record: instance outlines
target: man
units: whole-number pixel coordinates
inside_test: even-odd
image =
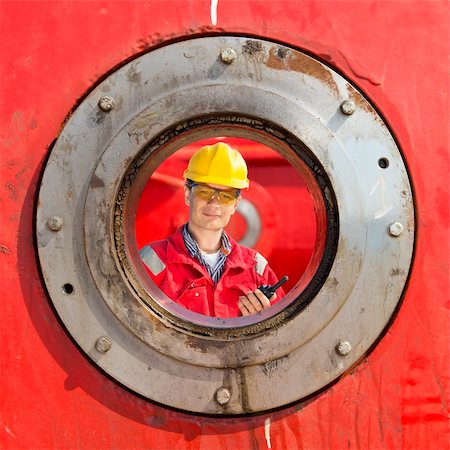
[[[246,164],[240,153],[224,143],[220,142],[214,145],[203,147],[192,156],[183,176],[186,181],[184,192],[185,202],[189,207],[189,222],[178,229],[176,233],[165,240],[152,243],[141,250],[141,257],[150,276],[160,289],[171,299],[190,310],[205,315],[226,318],[254,314],[271,306],[277,299],[276,292],[269,300],[257,287],[261,285],[275,284],[278,280],[264,258],[254,250],[241,246],[228,236],[224,229],[235,212],[241,197],[241,190],[249,187]],[[283,290],[278,288],[278,299],[284,295]]]

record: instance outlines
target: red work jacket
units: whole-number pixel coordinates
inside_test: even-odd
[[[228,318],[241,316],[237,303],[239,296],[255,290],[260,284],[272,285],[278,281],[274,273],[262,256],[254,250],[241,246],[230,238],[231,252],[227,257],[221,278],[215,286],[205,267],[195,258],[191,257],[184,243],[180,227],[175,234],[164,240],[151,243],[143,248],[140,253],[147,271],[149,275],[158,287],[172,300],[192,311],[209,316]],[[277,291],[277,298],[273,303],[279,300],[284,294],[281,287]]]

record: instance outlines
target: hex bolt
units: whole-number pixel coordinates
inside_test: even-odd
[[[389,225],[388,230],[389,234],[393,237],[398,237],[402,234],[404,230],[403,225],[399,222],[394,222]]]
[[[53,216],[47,219],[47,225],[49,229],[56,232],[61,230],[63,225],[63,221],[61,217],[57,216]]]
[[[231,399],[231,395],[230,391],[226,388],[222,387],[220,389],[219,387],[215,393],[215,399],[220,405],[224,405],[228,403]]]
[[[352,348],[350,343],[347,341],[341,341],[336,347],[336,349],[337,353],[343,356],[345,356],[349,354]]]
[[[226,48],[228,49],[223,50],[221,54],[221,58],[222,62],[227,63],[225,64],[230,64],[235,60],[237,56],[235,50],[231,48]]]
[[[111,348],[112,344],[112,339],[107,336],[102,336],[97,339],[95,346],[98,351],[102,353],[104,353],[108,352]]]
[[[344,113],[345,115],[349,115],[353,114],[356,108],[356,107],[355,103],[351,100],[346,100],[341,103],[340,108],[343,114]]]
[[[98,102],[98,106],[102,111],[106,112],[110,112],[114,108],[115,104],[115,102],[113,98],[109,96],[103,96]]]

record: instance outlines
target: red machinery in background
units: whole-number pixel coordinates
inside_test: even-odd
[[[448,67],[449,3],[445,0],[408,2],[215,0],[47,2],[46,1],[0,1],[1,101],[1,229],[0,233],[1,285],[1,447],[7,449],[203,449],[449,449],[449,160]],[[267,112],[279,99],[278,93],[292,88],[292,78],[313,81],[298,85],[298,98],[310,89],[328,89],[337,98],[353,85],[369,99],[364,103],[359,93],[352,98],[360,118],[372,114],[374,127],[382,123],[400,149],[398,161],[375,154],[373,166],[382,174],[363,202],[358,187],[371,175],[343,162],[338,169],[355,185],[337,205],[344,219],[353,217],[352,205],[370,206],[373,199],[385,206],[390,202],[383,185],[391,170],[406,167],[412,195],[403,190],[398,198],[414,199],[414,225],[394,222],[376,238],[365,240],[365,248],[346,248],[341,240],[335,252],[346,251],[350,262],[356,253],[402,258],[396,239],[403,231],[414,253],[411,267],[388,267],[388,286],[403,290],[393,311],[376,341],[366,342],[364,336],[371,331],[370,317],[361,325],[360,318],[372,307],[355,308],[345,317],[362,338],[346,349],[345,330],[328,346],[309,359],[311,364],[275,390],[290,354],[264,361],[268,346],[254,349],[255,377],[240,378],[249,391],[233,386],[239,397],[234,404],[245,405],[262,376],[268,383],[261,387],[273,405],[235,414],[209,412],[227,403],[230,391],[215,391],[207,415],[193,411],[205,392],[166,381],[164,365],[150,359],[134,381],[143,384],[158,371],[163,390],[148,396],[108,372],[109,358],[130,344],[118,331],[112,347],[108,336],[85,343],[91,324],[87,317],[97,309],[114,310],[106,302],[93,307],[94,290],[83,285],[85,272],[93,267],[96,254],[105,255],[114,238],[93,242],[90,238],[105,222],[100,218],[87,223],[87,231],[65,240],[70,224],[84,220],[86,210],[95,210],[96,193],[117,182],[94,177],[84,186],[76,175],[101,175],[103,163],[113,165],[122,152],[111,153],[107,162],[92,153],[117,138],[134,136],[107,114],[112,107],[89,100],[100,88],[104,100],[116,87],[103,82],[140,57],[196,38],[260,40],[280,47],[259,57],[262,46],[244,44],[246,85],[258,90],[265,82],[262,70],[293,77],[275,85],[269,102],[265,96]],[[253,245],[266,256],[280,277],[288,272],[294,285],[305,269],[320,237],[316,230],[317,212],[299,174],[276,152],[238,137],[228,139],[240,149],[249,166],[250,190],[243,195],[254,208],[252,213],[238,213],[229,231],[242,241],[255,221],[261,224]],[[153,175],[140,199],[134,230],[138,246],[167,235],[187,219],[182,200],[182,174],[193,146],[202,144],[200,138],[188,148],[176,151]],[[357,277],[360,267],[371,274],[359,294],[384,302],[386,291],[372,292],[384,264],[344,266],[346,270],[339,281],[327,279],[329,301],[315,317],[321,327],[314,337],[319,339],[329,325],[327,304],[337,309],[333,320],[342,318],[336,301],[341,281]],[[279,121],[292,118],[291,129],[302,129],[304,116],[311,118],[313,137],[304,131],[305,139],[329,139],[319,130],[350,131],[344,119],[353,112],[341,106],[325,120],[313,111],[327,106],[320,96],[296,118],[278,109]],[[193,45],[178,59],[162,59],[161,72],[167,66],[183,68],[195,59],[201,65],[209,55],[205,47]],[[184,350],[193,350],[192,367],[207,354],[221,353],[227,341],[197,347],[192,333],[185,333]],[[211,89],[216,89],[235,55],[223,53],[205,72]],[[298,386],[329,375],[332,380],[293,403],[276,401]],[[339,152],[340,140],[328,148],[329,156],[352,161],[371,148],[358,149],[362,136],[355,131],[354,148]],[[133,359],[163,327],[143,328],[128,356]],[[121,319],[105,320],[105,327],[134,319],[125,301],[114,311]],[[192,407],[184,409],[158,400],[159,394],[185,397]],[[61,260],[75,260],[81,268],[75,281],[67,278]],[[193,373],[166,369],[185,383],[204,381]],[[139,66],[123,75],[128,86],[139,85]],[[233,357],[243,355],[253,340],[248,337],[234,347]],[[79,153],[79,173],[59,162]],[[311,337],[299,330],[283,340],[287,346],[298,337],[307,343]],[[223,98],[239,102],[243,93],[235,85]],[[74,317],[81,337],[75,338],[64,317]],[[141,114],[141,99],[131,87],[127,94]],[[349,220],[340,222],[360,238],[358,222]],[[314,298],[296,317],[310,315],[317,303]],[[345,355],[363,347],[357,359],[345,366]],[[241,368],[236,363],[224,377],[239,379]],[[268,340],[284,334],[289,322],[273,330]],[[374,211],[374,227],[388,212],[387,208]],[[179,351],[176,337],[160,353]],[[126,111],[127,102],[115,101],[114,112]],[[288,58],[299,51],[321,63],[308,63],[307,57]],[[159,84],[182,83],[160,75]],[[120,369],[132,377],[134,368],[124,363]],[[330,364],[325,368],[314,365],[316,356]],[[206,93],[197,108],[211,106]],[[148,317],[142,315],[132,325],[138,329]],[[169,101],[159,111],[178,111]],[[93,143],[89,141],[101,126],[103,134]],[[75,202],[76,190],[90,194]],[[86,139],[89,145],[71,146],[78,139]],[[53,298],[55,285],[61,297],[57,305]],[[49,182],[48,166],[59,182]],[[61,202],[60,182],[68,186]],[[218,363],[213,359],[208,369],[213,373]],[[124,296],[131,278],[122,284]],[[181,350],[173,360],[186,358]],[[406,280],[404,287],[396,285],[398,279]],[[95,163],[82,166],[91,157]],[[102,205],[111,211],[115,204]],[[167,332],[173,338],[175,326]]]

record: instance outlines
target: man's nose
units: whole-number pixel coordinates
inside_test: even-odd
[[[219,204],[219,199],[218,201],[219,196],[219,192],[215,191],[212,197],[208,202],[208,203],[212,203],[215,202],[213,203]]]
[[[217,194],[213,194],[215,195],[207,202],[210,203],[214,203],[219,204],[218,196]]]

